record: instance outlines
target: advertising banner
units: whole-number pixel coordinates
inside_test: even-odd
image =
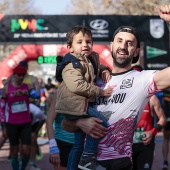
[[[161,69],[169,66],[169,31],[167,26],[165,22],[157,16],[129,16],[107,15],[0,15],[0,44],[66,44],[66,34],[69,29],[73,26],[80,25],[84,25],[90,28],[93,34],[94,43],[104,44],[108,44],[112,40],[113,32],[120,26],[125,25],[129,25],[135,27],[139,30],[140,36],[141,41],[143,45],[143,51],[144,69]]]

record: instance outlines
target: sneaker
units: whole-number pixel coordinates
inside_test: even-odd
[[[162,170],[168,170],[168,162],[169,161],[165,160],[162,166]]]
[[[42,160],[43,156],[43,153],[41,152],[41,148],[38,146],[36,157],[37,162],[38,161]]]
[[[162,166],[162,170],[168,170],[168,166],[169,165],[165,164]]]
[[[97,163],[96,158],[95,156],[83,155],[80,159],[80,161],[78,167],[79,169],[84,170],[105,170],[107,169]]]

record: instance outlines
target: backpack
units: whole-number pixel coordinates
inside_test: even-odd
[[[72,63],[74,69],[75,68],[80,68],[81,64],[79,59],[69,53],[67,54],[63,57],[63,58],[61,62],[57,62],[56,73],[55,77],[58,82],[62,82],[63,81],[62,76],[62,72],[66,65],[70,63]]]

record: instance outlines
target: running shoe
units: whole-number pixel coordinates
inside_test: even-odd
[[[102,167],[104,166],[99,165],[97,161],[96,162],[96,157],[93,155],[82,155],[80,159],[80,161],[78,167],[79,169],[84,170],[106,170],[106,168]]]

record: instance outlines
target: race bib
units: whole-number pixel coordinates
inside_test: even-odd
[[[27,111],[28,109],[25,101],[19,101],[21,102],[16,102],[12,103],[11,108],[12,113],[17,113]]]

